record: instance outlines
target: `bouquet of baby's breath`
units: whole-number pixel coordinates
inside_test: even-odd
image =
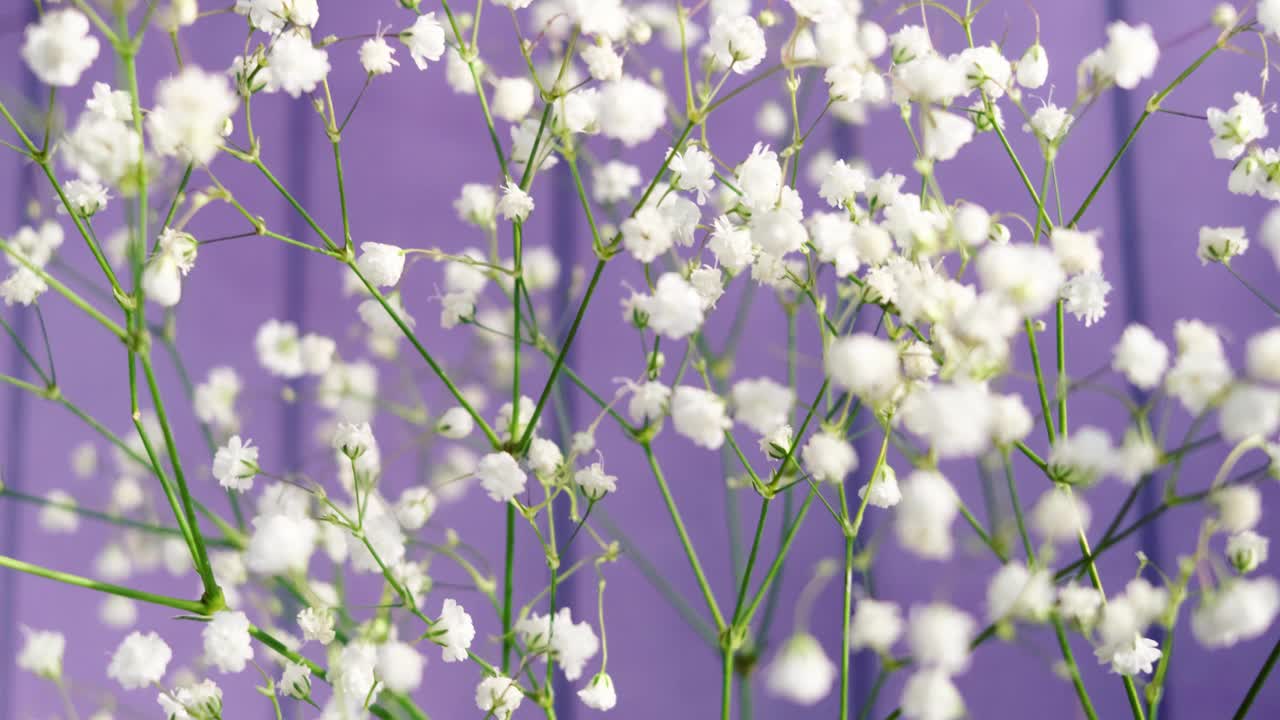
[[[886,676],[907,676],[893,717],[950,720],[966,715],[955,680],[982,647],[1035,624],[1051,627],[1084,716],[1098,718],[1079,667],[1099,660],[1118,676],[1136,719],[1157,715],[1170,654],[1154,640],[1186,621],[1201,645],[1222,649],[1263,636],[1280,610],[1280,584],[1261,574],[1269,541],[1255,532],[1280,420],[1280,326],[1246,338],[1244,368],[1233,368],[1211,320],[1186,319],[1169,328],[1125,327],[1108,366],[1086,374],[1072,364],[1067,342],[1106,314],[1110,289],[1090,205],[1133,139],[1193,72],[1248,38],[1268,49],[1280,27],[1280,0],[1216,8],[1203,53],[1165,87],[1151,87],[1161,50],[1147,24],[1111,23],[1102,47],[1080,61],[1074,98],[1048,95],[1049,54],[1036,37],[1007,37],[968,0],[911,0],[901,13],[873,12],[859,0],[715,1],[529,0],[379,2],[364,24],[326,33],[317,0],[243,0],[198,8],[196,0],[37,0],[18,53],[40,88],[29,114],[2,102],[10,161],[38,169],[37,219],[0,240],[11,270],[0,291],[11,315],[69,302],[119,343],[119,359],[91,370],[128,383],[131,428],[97,420],[63,392],[36,339],[11,331],[33,378],[4,381],[69,409],[111,448],[116,476],[109,508],[87,507],[65,491],[2,494],[37,506],[44,531],[75,532],[82,519],[118,525],[88,578],[0,555],[0,566],[109,595],[104,625],[134,625],[134,603],[156,603],[182,615],[124,636],[105,670],[123,700],[155,696],[168,719],[222,718],[238,673],[254,675],[258,690],[234,705],[272,704],[278,717],[310,704],[328,718],[419,718],[427,652],[474,669],[474,701],[483,717],[554,716],[567,699],[607,712],[632,679],[609,674],[606,577],[628,549],[651,541],[604,523],[614,492],[654,492],[640,476],[652,475],[700,591],[686,605],[722,660],[723,683],[704,704],[728,719],[756,688],[805,706],[839,693],[839,718],[866,717]],[[348,124],[389,73],[445,73],[453,94],[433,100],[474,106],[474,155],[491,163],[492,182],[460,186],[454,208],[474,229],[474,249],[406,247],[361,239],[351,226],[342,162]],[[255,318],[258,368],[217,367],[179,396],[161,392],[156,363],[181,363],[171,313],[204,252],[244,253],[277,242],[345,266],[328,306],[350,304],[362,321],[361,338],[329,338],[268,317]],[[725,454],[733,491],[757,499],[759,517],[733,587],[713,588],[655,450],[671,443]],[[908,609],[853,582],[876,563],[863,521],[876,513],[923,566],[950,558],[958,536],[977,536],[992,555],[984,617],[938,601]],[[262,147],[290,142],[255,129],[253,111],[265,94],[311,105],[330,145],[342,225],[327,226],[278,177]],[[332,465],[320,470],[283,466],[252,443],[255,427],[238,410],[244,375],[265,373],[314,399]],[[1280,151],[1267,147],[1266,70],[1225,109],[1207,109],[1207,137],[1231,192],[1280,200]],[[1061,199],[1054,166],[1080,114],[1114,87],[1151,93],[1126,142],[1074,211]],[[1132,498],[1158,475],[1166,485],[1162,508],[1204,502],[1194,552],[1151,574],[1130,558],[1128,585],[1104,589],[1094,562],[1158,514],[1131,518]],[[591,387],[569,361],[588,313],[601,286],[622,285],[620,266],[644,271],[621,314],[640,351],[615,388]],[[790,323],[812,322],[822,345],[788,344],[788,379],[734,376],[749,305],[722,297],[735,283],[781,304]],[[531,237],[535,185],[554,164],[567,166],[596,260],[572,283],[546,238]],[[824,564],[794,599],[796,625],[774,646],[761,628],[799,528],[834,522],[845,539],[843,563]],[[898,117],[916,152],[886,173],[805,145],[818,127]],[[934,168],[980,142],[1001,148],[1022,201],[990,210],[945,191]],[[947,475],[961,458],[978,459],[1006,484],[1016,535],[974,516]],[[374,421],[405,424],[431,456],[435,477],[390,496]],[[110,705],[77,708],[62,669],[65,637],[55,630],[27,630],[17,664],[63,691],[69,716],[111,717]],[[757,87],[775,91],[759,118],[763,141],[744,157],[723,154],[707,123]],[[211,67],[184,60],[184,38],[231,12],[246,24]],[[423,367],[421,390],[447,399],[442,413],[389,394],[378,378],[391,358]],[[1112,381],[1123,412],[1067,428],[1074,390]],[[202,592],[175,598],[137,589],[131,575],[159,563],[198,576]],[[1199,258],[1226,270],[1250,246],[1243,227],[1201,228]],[[483,492],[497,506],[482,526],[445,531],[435,513],[467,492]],[[516,537],[536,539],[545,562],[544,587],[512,588]],[[881,675],[865,707],[851,707],[850,656],[861,649],[878,655]],[[480,43],[483,22],[514,25],[523,62],[499,63]],[[437,348],[478,343],[488,362],[466,383]],[[178,658],[163,637],[178,623],[202,624],[203,652]],[[648,466],[618,467],[595,448],[603,435],[639,446]],[[1189,491],[1177,475],[1190,452],[1212,454],[1217,476]],[[330,65],[359,61],[366,82],[351,98],[330,91]],[[1114,512],[1088,506],[1090,488],[1119,481],[1134,489]],[[561,392],[594,402],[599,412],[576,426],[552,409]],[[283,199],[302,222],[292,236],[262,219],[264,202]],[[209,237],[201,220],[219,206],[244,222],[236,235]],[[207,455],[179,450],[173,425],[197,421],[205,433]],[[557,590],[570,576],[596,576],[589,603],[568,604]],[[465,535],[502,534],[504,557],[477,559]],[[471,579],[465,606],[431,575],[444,566]],[[714,313],[735,319],[728,343],[715,350],[703,331]],[[815,613],[839,614],[841,635],[817,638],[805,628]],[[76,90],[86,72],[114,59],[118,80]],[[224,177],[259,175],[280,197],[242,192]],[[1280,653],[1277,645],[1234,717],[1245,717]],[[97,444],[68,449],[78,473],[95,473]],[[1017,393],[1014,359],[1029,351],[1034,389]],[[838,608],[814,603],[831,575],[844,585]],[[174,68],[152,88],[138,85],[140,63]],[[1280,261],[1280,209],[1259,230]],[[1170,411],[1194,418],[1186,438],[1166,437]],[[569,305],[554,318],[543,301],[552,288],[568,288]],[[786,499],[781,538],[761,532],[779,499]],[[91,256],[96,276],[68,272],[60,256]],[[411,317],[405,301],[436,303],[439,319]],[[1009,137],[1030,133],[1039,153],[1020,157]],[[879,451],[859,459],[854,437],[866,436]],[[441,266],[439,284],[404,279]],[[822,357],[821,370],[797,366],[800,352]],[[808,89],[823,96],[818,113],[798,98]],[[1261,467],[1237,471],[1244,455],[1266,455]],[[497,629],[478,638],[473,616]]]

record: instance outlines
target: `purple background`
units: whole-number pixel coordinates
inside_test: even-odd
[[[1202,268],[1194,252],[1200,225],[1243,225],[1253,235],[1268,203],[1227,193],[1228,164],[1211,159],[1204,122],[1162,114],[1154,118],[1081,225],[1103,228],[1107,276],[1115,287],[1107,319],[1091,330],[1069,326],[1073,376],[1106,364],[1110,346],[1128,320],[1143,319],[1168,341],[1174,319],[1196,315],[1221,325],[1236,359],[1245,337],[1268,323],[1268,312],[1219,268]],[[460,249],[484,240],[456,220],[450,205],[461,182],[495,182],[497,173],[474,99],[450,95],[441,63],[420,74],[399,51],[402,67],[370,88],[343,142],[355,239]],[[342,339],[358,320],[352,302],[338,298],[339,266],[262,238],[204,247],[179,311],[179,342],[193,377],[200,379],[215,365],[232,364],[245,374],[244,432],[263,448],[264,465],[284,467],[312,454],[313,405],[282,403],[278,385],[257,371],[251,340],[259,323],[273,315]],[[1104,41],[1104,24],[1117,13],[1151,22],[1164,51],[1157,76],[1130,95],[1110,92],[1083,117],[1057,164],[1064,206],[1074,209],[1103,168],[1149,94],[1162,86],[1213,40],[1202,26],[1214,2],[1181,1],[1041,3],[1041,35],[1050,55],[1055,98],[1064,103],[1073,95],[1075,62]],[[718,705],[719,661],[628,560],[609,568],[606,598],[611,664],[621,698],[615,717],[710,717]],[[99,628],[97,595],[6,572],[0,581],[0,657],[13,657],[16,624],[61,629],[69,635],[67,668],[82,716],[112,687],[103,670],[122,633]],[[90,481],[72,478],[68,448],[96,437],[62,409],[7,388],[0,395],[0,457],[6,483],[37,494],[64,487],[88,506],[105,507],[114,477],[106,470]],[[1057,649],[1044,628],[1021,628],[1016,642],[985,645],[959,683],[974,718],[1081,718],[1070,684],[1052,674]],[[129,428],[124,352],[97,327],[51,293],[43,302],[64,393],[119,433]],[[264,157],[333,234],[340,226],[331,162],[321,126],[307,103],[276,96],[255,100],[255,125],[264,142]],[[605,421],[598,437],[610,470],[620,476],[620,492],[604,505],[651,562],[700,610],[695,583],[640,452]],[[732,581],[720,458],[666,431],[659,456],[722,606],[731,600]],[[979,614],[993,561],[960,522],[961,551],[951,563],[923,563],[902,553],[873,509],[869,529],[882,542],[874,576],[878,595],[905,603],[946,599]],[[1180,630],[1162,718],[1224,717],[1239,701],[1275,637],[1210,654]],[[624,281],[639,286],[634,262],[611,263],[570,362],[592,386],[606,393],[614,378],[643,371],[634,335],[618,323]],[[31,508],[6,501],[0,508],[1,552],[58,569],[92,575],[93,557],[109,534],[87,520],[74,536],[41,533]],[[993,136],[985,134],[940,171],[943,189],[997,209],[1029,213],[1026,195]],[[539,177],[527,243],[553,245],[565,267],[589,268],[593,258],[565,176],[559,169]],[[820,557],[840,557],[842,546],[835,524],[815,505],[792,553],[765,662],[791,627],[791,603]],[[814,136],[846,155],[911,176],[909,141],[892,110],[855,133],[826,123]],[[1229,104],[1231,91],[1256,88],[1258,60],[1222,52],[1171,97],[1168,108],[1194,113]],[[784,320],[776,304],[760,292],[735,377],[785,377]],[[406,300],[429,347],[460,364],[465,329],[446,333],[436,323],[438,268],[422,263],[406,274]],[[444,506],[425,534],[435,540],[449,526],[498,562],[501,511],[475,491],[461,504]],[[420,703],[434,718],[471,717],[472,666],[443,664],[432,650]],[[193,484],[214,508],[225,508],[208,475],[208,457],[170,366],[156,357]],[[268,186],[232,159],[222,158],[213,169],[273,230],[310,237]],[[0,672],[0,717],[47,718],[62,712],[48,684],[15,672],[7,660]],[[721,157],[742,158],[753,140],[753,109],[781,88],[768,82],[710,121]],[[242,41],[241,19],[222,16],[186,38],[187,59],[209,68],[222,68]],[[1167,569],[1189,547],[1203,510],[1180,507],[1144,538],[1146,552]],[[48,191],[15,161],[0,166],[0,233],[21,226],[32,186],[48,211]],[[980,43],[1007,35],[1012,54],[1026,46],[1035,30],[1024,2],[996,0],[978,21]],[[373,13],[358,3],[326,4],[317,33],[368,32],[379,20],[400,28],[408,17],[386,0]],[[1102,718],[1126,716],[1120,681],[1093,662],[1088,646],[1076,637],[1075,650]],[[141,606],[139,629],[159,629],[177,650],[173,670],[196,654],[199,626],[166,620],[174,613]],[[344,108],[363,82],[353,42],[330,49],[334,98]],[[1118,428],[1123,408],[1105,395],[1085,394],[1072,400],[1072,423]],[[834,660],[839,652],[839,587],[832,582],[820,597],[812,627]],[[800,399],[807,403],[819,384],[812,319],[801,313]],[[767,699],[755,675],[757,717],[832,717],[837,698],[805,711]],[[429,466],[409,452],[387,467],[388,496],[428,476]],[[1117,593],[1134,570],[1134,541],[1112,551],[1101,564],[1108,590]],[[523,533],[517,601],[546,583],[536,547]],[[229,681],[228,717],[268,717],[261,699],[244,700],[249,673]],[[1096,537],[1126,490],[1110,481],[1089,493]],[[244,230],[229,208],[203,212],[191,229],[205,238]],[[1238,268],[1263,289],[1275,287],[1276,268],[1263,249],[1253,248]],[[194,575],[175,579],[160,571],[130,581],[159,593],[197,595]],[[981,518],[981,490],[970,462],[944,468]],[[475,650],[492,659],[494,626],[477,595],[461,594],[481,625]],[[10,62],[0,77],[5,102],[18,106],[29,82],[19,62]],[[170,66],[153,33],[141,83],[146,96]],[[1183,489],[1205,487],[1221,452],[1188,464]],[[121,717],[155,716],[152,692],[126,694]],[[1018,464],[1022,501],[1030,505],[1045,486],[1026,462]],[[504,18],[486,12],[486,47],[501,47],[511,36]],[[593,608],[594,580],[585,572],[571,590],[574,610]],[[1280,694],[1273,680],[1253,709],[1258,719],[1280,714]],[[404,444],[398,424],[382,417],[375,425],[386,453]],[[740,284],[724,299],[709,336],[718,348]],[[87,254],[69,229],[63,256],[71,265],[91,271]],[[447,402],[437,383],[415,372],[427,405],[439,411]],[[902,673],[890,680],[872,717],[882,717],[897,703]],[[580,427],[594,415],[589,400],[568,390],[569,410]],[[738,493],[744,533],[753,527],[758,502],[753,494]],[[507,75],[522,69],[511,53],[485,52],[486,59]],[[1034,145],[1010,119],[1010,135],[1024,160],[1036,157]],[[859,656],[856,695],[863,698],[875,664]],[[32,313],[9,309],[5,317],[37,334]],[[382,391],[403,398],[394,369],[385,368]],[[1031,391],[1024,357],[1008,387]],[[762,564],[771,560],[780,514],[775,507]],[[535,362],[524,384],[540,389],[547,363]],[[6,18],[3,35],[12,50],[21,23]],[[658,163],[656,142],[642,157],[646,174]],[[571,701],[560,717],[584,717],[590,712]],[[463,575],[440,563],[437,580],[460,580]],[[93,66],[95,78],[111,75],[105,55]],[[306,466],[324,478],[331,471],[324,461]],[[1260,530],[1273,537],[1280,526],[1272,516]],[[896,28],[889,8],[871,14]],[[940,47],[956,49],[956,37],[944,34]],[[339,343],[352,360],[358,343]],[[418,367],[404,345],[405,365]],[[1030,444],[1043,451],[1039,430]],[[564,300],[547,298],[553,312]]]

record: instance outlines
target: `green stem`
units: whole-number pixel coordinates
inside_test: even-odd
[[[1278,638],[1266,660],[1254,679],[1245,697],[1233,716],[1233,720],[1244,720],[1248,714],[1258,695],[1266,683],[1268,677],[1280,658],[1280,638]]]
[[[675,502],[649,442],[644,442],[642,447],[649,465],[657,482],[687,558],[694,573],[700,589],[718,631],[724,632],[727,628],[724,618],[717,604],[714,596]]]
[[[194,614],[203,615],[209,611],[203,602],[186,600],[151,593],[126,587],[101,582],[80,576],[53,570],[21,561],[7,556],[0,555],[0,567],[6,568],[75,586],[163,606]]]
[[[505,543],[502,617],[502,670],[504,674],[508,672],[510,655],[514,639],[512,633],[512,614],[513,592],[515,524],[515,507],[513,503],[507,503],[505,523]]]

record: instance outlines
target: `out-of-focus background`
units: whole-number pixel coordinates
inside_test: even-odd
[[[1164,113],[1152,118],[1082,223],[1083,228],[1102,228],[1106,275],[1114,287],[1106,320],[1087,330],[1072,321],[1067,334],[1074,377],[1108,364],[1112,344],[1129,321],[1145,322],[1168,342],[1174,320],[1195,315],[1219,326],[1237,362],[1245,337],[1275,321],[1268,311],[1220,267],[1202,267],[1195,251],[1201,225],[1240,225],[1253,235],[1269,203],[1227,193],[1229,164],[1212,159],[1204,121]],[[344,296],[339,265],[263,238],[246,238],[203,247],[177,313],[177,345],[194,380],[227,363],[245,377],[243,433],[261,447],[264,467],[305,468],[332,483],[334,473],[314,431],[324,417],[305,381],[293,403],[256,364],[252,337],[262,321],[275,317],[338,338],[344,360],[361,358],[354,299]],[[476,101],[449,91],[442,62],[420,73],[400,49],[401,68],[372,82],[343,139],[354,239],[457,251],[486,241],[451,209],[462,182],[500,182]],[[619,476],[619,491],[603,503],[602,532],[614,523],[636,547],[606,571],[610,668],[621,697],[615,718],[706,718],[718,709],[719,659],[645,574],[657,573],[702,616],[696,585],[641,452],[606,421],[596,435],[609,472]],[[1131,92],[1109,92],[1083,115],[1057,162],[1062,204],[1075,208],[1116,150],[1146,101],[1212,43],[1211,0],[1081,0],[1034,3],[1052,70],[1039,96],[1070,104],[1079,59],[1105,42],[1105,25],[1117,18],[1151,23],[1163,51],[1156,77]],[[106,628],[98,617],[103,596],[6,571],[0,580],[0,717],[26,720],[65,716],[50,685],[12,667],[23,627],[60,629],[68,635],[66,673],[82,717],[118,690],[104,673],[111,652],[127,631]],[[6,486],[37,496],[61,487],[89,507],[106,507],[116,471],[106,443],[59,405],[9,387],[0,390],[0,469]],[[727,490],[720,454],[695,447],[668,429],[658,446],[667,476],[717,594],[729,599],[759,506],[750,490]],[[1082,718],[1049,630],[1022,626],[1014,640],[986,644],[958,682],[973,718]],[[52,292],[41,301],[62,392],[118,433],[130,425],[124,349]],[[899,550],[881,511],[872,508],[866,531],[879,548],[872,579],[875,595],[905,604],[945,599],[979,615],[994,562],[961,522],[955,526],[961,549],[950,563],[925,563]],[[274,94],[254,101],[265,161],[330,230],[340,227],[330,149],[311,103]],[[1170,720],[1225,718],[1242,698],[1277,632],[1227,651],[1206,652],[1182,623],[1160,717]],[[634,331],[620,323],[620,301],[643,281],[629,259],[610,264],[569,362],[590,386],[611,392],[618,377],[638,377],[644,369]],[[526,244],[554,249],[566,281],[539,301],[554,324],[581,295],[580,273],[595,262],[567,170],[559,166],[539,177]],[[75,535],[51,535],[38,528],[35,507],[5,498],[0,501],[0,553],[70,572],[93,575],[96,556],[117,533],[85,519]],[[995,210],[1033,215],[1024,190],[993,134],[982,135],[939,172],[944,190]],[[808,159],[821,148],[914,178],[910,141],[896,112],[888,109],[858,129],[825,119],[803,150]],[[1106,587],[1118,591],[1135,572],[1139,548],[1171,575],[1179,555],[1191,551],[1203,507],[1173,508],[1099,562]],[[468,381],[483,382],[482,361],[468,329],[442,330],[437,324],[439,266],[414,262],[401,286],[424,341]],[[1218,53],[1167,100],[1166,108],[1202,116],[1207,105],[1229,106],[1233,90],[1259,90],[1259,39],[1245,34],[1238,42],[1248,53]],[[793,601],[819,561],[843,553],[838,527],[816,506],[795,543],[764,650],[765,663],[795,626]],[[786,317],[770,293],[757,290],[734,377],[786,377]],[[449,527],[499,565],[502,510],[475,488],[463,501],[443,504],[422,537],[436,542]],[[781,75],[750,90],[709,121],[718,154],[736,163],[761,135],[754,125],[763,101],[783,99]],[[384,447],[386,495],[430,478],[441,462],[441,446],[420,452],[402,423],[381,414],[373,425]],[[161,377],[194,486],[216,510],[226,506],[208,470],[210,459],[173,366],[160,356]],[[0,67],[0,97],[32,118],[46,98],[16,58],[22,28],[32,14],[23,0],[10,0],[0,12],[0,34],[11,60]],[[52,211],[44,179],[11,156],[0,164],[0,236]],[[444,665],[432,647],[420,704],[434,718],[475,717],[471,687],[479,676],[470,664]],[[268,226],[302,238],[309,232],[253,170],[223,156],[212,169]],[[370,33],[381,23],[398,30],[412,19],[393,1],[323,3],[316,35]],[[244,45],[244,19],[228,14],[203,22],[183,39],[186,60],[211,69],[225,68]],[[1003,41],[1009,57],[1018,57],[1037,33],[1030,2],[993,0],[976,23],[978,42]],[[396,363],[383,363],[381,392],[388,401],[421,396],[437,412],[449,406],[441,387],[406,347]],[[1102,718],[1128,716],[1121,684],[1077,637],[1073,645]],[[200,625],[172,620],[173,612],[140,605],[136,628],[158,630],[175,646],[174,670],[198,655]],[[943,468],[980,518],[1009,522],[1005,496],[986,498],[974,463],[953,463]],[[501,74],[521,73],[504,9],[485,12],[484,56]],[[364,81],[354,41],[330,47],[332,91],[340,108],[349,105]],[[820,594],[808,624],[834,660],[839,655],[840,588],[832,581]],[[1095,424],[1117,432],[1126,414],[1114,397],[1084,391],[1072,400],[1072,425]],[[808,403],[820,381],[820,354],[812,317],[800,309],[799,400]],[[767,696],[760,671],[752,675],[755,717],[833,717],[835,694],[813,709],[784,705]],[[247,692],[253,670],[228,680],[227,718],[271,717],[269,703]],[[493,655],[495,624],[478,594],[448,589],[431,595],[429,613],[451,592],[478,618],[477,651]],[[521,604],[545,585],[543,563],[529,533],[523,531],[516,597]],[[141,87],[146,95],[174,65],[162,34],[152,33],[143,54]],[[1236,263],[1240,272],[1263,291],[1278,288],[1275,262],[1257,246]],[[129,580],[154,592],[195,597],[199,580],[155,570]],[[1128,488],[1109,480],[1088,493],[1097,537]],[[200,238],[244,231],[233,212],[220,208],[202,213],[190,229]],[[1225,451],[1218,447],[1186,463],[1181,488],[1204,489]],[[592,618],[596,579],[583,571],[560,596],[580,614]],[[68,233],[56,275],[95,270],[64,216]],[[73,477],[69,450],[86,441],[98,446],[101,468],[90,480]],[[156,717],[153,691],[120,694],[117,718]],[[565,384],[563,411],[579,430],[594,418],[594,404]],[[39,348],[40,322],[30,309],[5,308],[5,320]],[[708,333],[719,346],[745,283],[730,288]],[[1021,494],[1028,506],[1048,487],[1030,464],[1016,460]],[[920,14],[868,1],[867,15],[892,30]],[[853,692],[859,707],[876,675],[875,658],[858,654]],[[896,705],[904,674],[891,676],[869,718],[882,718]],[[1022,158],[1037,158],[1036,146],[1006,106],[1007,127]],[[1252,717],[1280,717],[1279,679],[1263,690]],[[930,11],[939,49],[958,52],[960,38]],[[15,349],[0,349],[2,372],[31,379]],[[821,75],[805,73],[812,90],[802,116],[811,119],[821,106]],[[647,174],[657,169],[661,140],[633,155]],[[782,512],[775,512],[765,532],[766,562],[773,557]],[[1032,392],[1028,362],[1022,356],[1010,388]],[[560,718],[591,716],[565,689]],[[440,583],[464,582],[462,573],[439,562],[431,570]],[[851,486],[864,484],[875,448],[860,447],[863,467]],[[534,361],[525,382],[540,389],[548,367]],[[113,77],[106,51],[91,70],[93,80]],[[91,82],[65,97],[74,117]],[[107,236],[123,204],[118,200],[97,230]],[[1168,445],[1177,445],[1187,422],[1173,421]],[[176,179],[170,166],[158,197],[167,198]],[[1270,514],[1259,531],[1274,537],[1280,523]],[[1143,496],[1135,513],[1152,511],[1159,497]],[[1274,506],[1278,492],[1268,484],[1263,495]],[[1045,451],[1038,429],[1031,447]],[[256,659],[275,673],[261,648]]]

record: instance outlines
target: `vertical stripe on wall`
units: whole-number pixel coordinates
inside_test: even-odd
[[[311,121],[315,116],[309,102],[299,101],[290,104],[286,118],[292,142],[288,143],[287,181],[295,197],[303,207],[307,206],[310,194],[308,180],[310,168],[308,137]],[[283,318],[298,325],[304,331],[308,263],[295,249],[286,244],[280,244],[279,251],[283,265]],[[281,444],[285,467],[297,469],[302,466],[302,436],[301,403],[295,399],[283,402],[282,413]],[[301,216],[282,199],[280,205],[287,214],[290,235],[300,238],[306,237],[311,231]],[[297,381],[291,381],[291,387],[297,390]]]
[[[16,630],[18,621],[17,592],[21,574],[7,571],[0,574],[0,717],[14,717],[14,681],[16,666],[13,660],[17,655]],[[23,476],[27,434],[24,419],[28,401],[25,390],[13,387],[8,389],[7,408],[7,434],[4,445],[5,455],[0,470],[0,481],[20,491],[23,487]],[[0,509],[0,554],[15,556],[19,554],[21,518],[17,502],[5,502]],[[28,164],[20,171],[14,201],[14,211],[10,227],[15,228],[25,220],[28,201],[33,197],[34,167]],[[22,95],[33,107],[40,88],[33,76],[22,63],[20,69]],[[16,336],[24,341],[34,308],[17,308],[12,317],[11,325]],[[16,344],[10,352],[9,374],[24,380],[29,373],[25,361]],[[36,20],[36,9],[33,3],[24,14],[22,26]]]

